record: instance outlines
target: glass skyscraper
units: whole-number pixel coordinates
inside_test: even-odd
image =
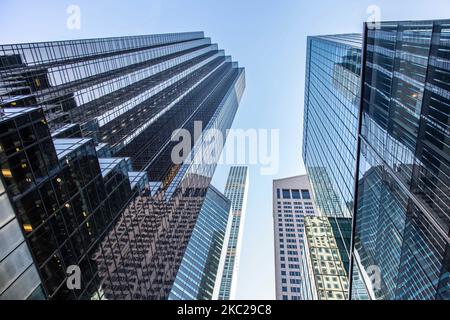
[[[307,57],[304,120],[303,147],[303,158],[311,184],[314,198],[320,215],[329,219],[329,223],[334,227],[334,234],[339,245],[341,258],[344,262],[346,276],[349,277],[349,264],[351,241],[351,220],[353,212],[357,141],[362,37],[357,34],[347,34],[311,37],[307,38]]]
[[[370,29],[366,24],[362,39],[358,36],[340,35],[309,38],[305,111],[305,125],[303,154],[319,210],[325,216],[339,215],[353,220],[351,225],[337,221],[333,229],[342,237],[346,252],[352,251],[348,262],[351,299],[449,299],[449,206],[450,183],[449,176],[450,151],[448,147],[450,106],[450,54],[450,21],[417,21],[413,22],[382,22],[379,29]],[[358,39],[355,43],[348,38]]]
[[[166,299],[169,295],[204,201],[216,164],[214,154],[220,154],[223,146],[217,140],[211,142],[206,133],[208,129],[220,130],[226,139],[226,130],[230,128],[245,87],[245,72],[200,32],[188,33],[6,45],[0,46],[0,157],[2,186],[0,190],[2,213],[0,224],[0,238],[15,234],[13,242],[0,242],[0,298],[95,299]],[[172,149],[181,142],[172,140],[172,133],[181,129],[191,133],[191,152],[183,152],[180,163],[172,161]],[[67,266],[76,265],[81,268],[81,290],[69,290],[65,284]],[[22,285],[24,277],[33,278],[26,290]]]
[[[357,192],[358,199],[355,220],[355,231],[354,269],[359,268],[365,276],[368,291],[373,299],[402,299],[417,300],[450,299],[450,143],[450,20],[443,21],[383,22],[378,30],[365,28],[364,39],[363,83],[361,113],[361,126],[359,134],[359,178]]]
[[[222,276],[218,296],[218,300],[234,300],[236,295],[237,279],[239,268],[239,264],[245,218],[246,205],[249,183],[249,176],[248,167],[242,166],[231,167],[226,185],[224,194],[231,202],[231,229],[225,243],[226,248],[224,265],[221,271]]]
[[[220,261],[229,219],[231,211],[231,202],[221,193],[211,185],[208,189],[207,193],[181,264],[179,270],[169,297],[172,300],[212,300],[214,291],[216,285]]]
[[[141,186],[147,184],[145,173],[132,171],[128,158],[98,158],[93,140],[84,138],[69,138],[55,139],[51,137],[42,109],[38,108],[5,108],[0,118],[1,132],[0,139],[1,147],[0,158],[2,184],[7,191],[2,200],[7,209],[5,220],[8,224],[0,230],[3,240],[1,250],[3,259],[0,264],[2,283],[2,298],[13,299],[45,297],[43,293],[50,298],[75,298],[76,293],[80,299],[93,299],[98,297],[95,286],[98,280],[98,265],[94,264],[91,257],[96,255],[101,234],[119,213],[133,193],[142,192]],[[82,271],[82,289],[72,293],[64,284],[67,268],[72,265],[78,265]],[[42,283],[32,294],[28,290],[38,282]],[[15,241],[23,241],[19,249],[14,248]],[[26,242],[19,237],[21,229]],[[33,283],[28,283],[27,277],[33,277]],[[36,277],[36,265],[40,273]],[[20,272],[25,272],[30,275],[26,276]],[[28,265],[33,261],[35,266]]]
[[[303,156],[318,207],[323,215],[334,217],[351,217],[354,187],[354,175],[356,164],[356,140],[358,125],[359,96],[361,55],[361,35],[355,34],[326,36],[308,37],[306,75],[303,146]]]

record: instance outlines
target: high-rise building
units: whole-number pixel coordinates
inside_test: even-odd
[[[7,193],[3,179],[0,178],[0,291],[2,299],[36,299],[43,298],[44,295],[40,284],[41,280],[29,248],[25,240],[25,236],[19,221],[14,211],[14,206]],[[12,171],[2,167],[2,175],[12,176]],[[0,120],[2,124],[7,114],[3,113]],[[4,149],[3,143],[0,150]],[[4,127],[2,126],[2,132],[3,132]],[[13,122],[10,126],[14,126]],[[32,226],[27,226],[28,229]]]
[[[226,249],[224,253],[224,262],[223,269],[220,271],[222,276],[217,297],[220,300],[234,300],[236,296],[237,280],[239,269],[239,263],[243,237],[246,207],[249,182],[249,176],[248,167],[242,166],[231,167],[226,185],[224,194],[231,202],[231,227],[225,243]]]
[[[373,299],[398,299],[419,300],[450,299],[450,143],[450,20],[440,21],[382,22],[379,29],[371,29],[365,25],[362,83],[361,124],[359,135],[359,171],[357,189],[357,210],[355,216],[354,270],[362,274],[368,291]]]
[[[335,230],[334,234],[338,243],[347,276],[350,275],[349,265],[351,246],[351,219],[353,215],[355,178],[359,103],[362,36],[357,34],[323,36],[308,37],[307,50],[305,100],[303,144],[303,158],[311,185],[317,209],[322,217],[328,217],[330,223]]]
[[[356,162],[356,148],[358,123],[360,74],[361,66],[361,48],[362,44],[361,35],[355,34],[308,37],[307,46],[306,80],[304,114],[303,153],[303,157],[318,208],[323,215],[334,217],[351,217],[353,200]]]
[[[345,253],[351,252],[349,260],[350,299],[449,299],[449,221],[450,195],[448,134],[450,113],[449,62],[449,20],[441,21],[382,22],[377,30],[365,24],[362,40],[358,35],[340,35],[308,38],[308,52],[303,155],[319,212],[329,217],[352,218],[352,226],[335,218],[334,232],[339,234],[345,245]],[[346,72],[335,64],[345,66]],[[359,87],[353,83],[359,78]]]
[[[305,228],[304,223],[305,217],[318,215],[313,201],[310,184],[307,175],[302,176],[292,177],[273,181],[273,207],[275,251],[276,293],[277,300],[312,300],[315,298],[314,293],[311,283],[310,273],[304,255]]]
[[[15,243],[0,242],[1,271],[0,298],[43,296],[48,299],[166,299],[169,295],[196,223],[216,166],[215,154],[220,154],[223,146],[217,138],[213,144],[205,133],[210,129],[220,130],[226,139],[226,130],[230,128],[245,87],[245,72],[200,32],[189,33],[6,45],[0,46],[0,159],[2,184],[5,190],[0,190],[5,216],[0,222],[0,238],[15,231]],[[172,140],[172,134],[182,129],[191,135],[190,152],[182,152],[180,161],[172,161],[172,150],[181,142]],[[80,266],[82,283],[81,290],[69,290],[66,285],[67,266]],[[23,276],[34,277],[31,285],[22,291]],[[21,228],[22,238],[17,232],[17,225]]]
[[[105,227],[115,219],[134,192],[142,192],[141,186],[147,184],[145,172],[132,172],[129,158],[98,158],[92,139],[80,138],[52,139],[42,109],[38,108],[5,108],[0,116],[0,125],[2,129],[0,136],[0,159],[2,185],[6,191],[2,200],[6,208],[4,221],[6,225],[0,229],[0,235],[5,240],[1,245],[2,260],[0,270],[2,299],[19,299],[44,297],[42,288],[48,297],[57,298],[74,298],[77,293],[81,299],[95,298],[97,293],[90,286],[96,283],[98,266],[90,263],[90,258],[96,254],[97,244]],[[83,289],[76,293],[69,290],[64,284],[67,268],[72,265],[78,265],[82,270]],[[36,265],[40,273],[36,276]],[[38,281],[43,286],[35,286]],[[30,284],[28,278],[34,278]],[[21,245],[17,249],[18,240]]]
[[[229,219],[231,212],[231,202],[219,191],[211,185],[208,189],[207,193],[184,256],[169,297],[172,300],[211,300],[218,280],[219,265],[224,244],[225,236]]]

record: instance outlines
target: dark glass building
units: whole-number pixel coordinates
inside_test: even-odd
[[[29,224],[24,231],[15,213],[12,201],[7,192],[7,186],[3,178],[0,178],[0,285],[1,299],[44,299],[44,293],[40,284],[41,280],[29,247],[25,241],[25,233],[33,227]],[[28,124],[27,126],[33,126],[29,121],[28,115],[21,114],[21,111],[13,112],[8,115],[3,112],[0,116],[0,126],[2,134],[10,128],[15,132],[15,126],[13,118],[17,116],[21,117],[25,116]],[[0,155],[3,160],[5,148],[15,152],[14,144],[9,144],[9,148],[2,142]],[[13,171],[9,168],[2,166],[1,171],[1,176],[12,177]],[[28,164],[24,161],[24,153],[17,164],[20,168],[21,164],[28,166]],[[40,118],[38,114],[35,114],[36,118]],[[7,128],[3,125],[8,122]],[[37,122],[35,126],[40,126]]]
[[[170,292],[205,198],[216,164],[214,153],[220,153],[223,146],[220,142],[200,133],[215,129],[226,135],[226,130],[230,128],[245,86],[245,71],[200,33],[173,34],[9,45],[0,45],[0,153],[2,186],[0,196],[6,211],[0,220],[0,237],[7,232],[16,232],[15,243],[0,243],[1,270],[0,297],[63,299],[166,299]],[[182,161],[172,162],[172,149],[181,141],[173,141],[172,133],[181,129],[191,134],[191,152],[182,154]],[[66,269],[70,264],[81,267],[82,290],[68,290]],[[11,289],[20,288],[24,274],[36,280],[27,290],[10,294]],[[20,253],[20,264],[11,258],[21,242]]]
[[[417,300],[450,299],[450,143],[450,20],[444,21],[383,22],[380,29],[374,30],[364,29],[364,48],[361,128],[359,134],[360,151],[357,211],[355,217],[355,238],[354,265],[370,276],[376,271],[379,273],[375,284],[370,281],[365,281],[372,297],[378,299],[404,299]]]
[[[195,226],[169,297],[172,300],[211,300],[218,280],[219,265],[224,244],[225,236],[230,215],[231,203],[224,195],[211,185],[208,190]]]
[[[128,158],[100,159],[96,156],[95,146],[92,139],[80,138],[52,139],[42,109],[38,108],[5,108],[0,117],[1,133],[1,150],[0,154],[1,176],[9,199],[5,196],[4,200],[16,212],[16,217],[10,216],[9,219],[19,223],[40,274],[42,287],[37,289],[41,293],[43,287],[48,298],[68,299],[77,297],[85,299],[94,297],[97,278],[97,266],[91,264],[90,257],[97,246],[103,230],[120,214],[137,184],[132,181],[128,175],[131,170]],[[21,259],[25,253],[20,253],[2,242],[2,249],[6,255],[1,263],[5,268],[1,275],[9,285],[4,287],[3,294],[10,298],[28,298],[20,295],[20,282],[24,281],[20,273]],[[83,290],[76,292],[68,290],[64,284],[67,267],[71,265],[79,265],[82,271]],[[0,232],[6,239],[12,231],[2,228]],[[146,173],[135,173],[142,180],[140,184],[145,184]]]
[[[349,35],[341,35],[309,38],[305,112],[304,158],[319,208],[325,216],[333,215],[334,211],[347,213],[342,216],[353,220],[350,228],[348,220],[331,222],[334,234],[339,234],[343,241],[337,240],[340,251],[352,252],[348,259],[351,299],[390,299],[429,300],[450,298],[449,267],[450,150],[448,146],[450,106],[450,21],[418,21],[414,22],[383,22],[379,29],[364,28],[363,44],[359,41],[351,48],[342,48],[342,39],[347,39]],[[355,51],[355,59],[348,59]],[[351,236],[346,235],[351,229]]]

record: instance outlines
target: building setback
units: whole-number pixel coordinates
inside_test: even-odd
[[[201,32],[21,44],[0,45],[0,133],[1,177],[4,190],[0,193],[9,214],[0,223],[0,237],[20,227],[23,239],[20,253],[31,257],[40,282],[40,296],[49,299],[164,299],[168,298],[207,192],[216,164],[211,154],[201,154],[205,143],[219,155],[223,146],[217,142],[212,146],[199,135],[194,135],[194,129],[200,122],[202,130],[216,129],[224,133],[230,128],[245,87],[245,72]],[[9,272],[1,272],[0,298],[8,298],[12,289],[17,289],[13,296],[20,298],[35,297],[28,289],[21,292],[23,277],[33,275],[29,257],[25,266],[12,252],[22,240],[17,234],[17,243],[0,244],[0,266]],[[172,148],[180,142],[171,140],[172,132],[183,128],[193,136],[191,153],[183,153],[181,162],[172,161]],[[67,266],[76,265],[81,267],[82,285],[81,290],[69,290],[65,284]],[[195,158],[205,162],[190,162]]]

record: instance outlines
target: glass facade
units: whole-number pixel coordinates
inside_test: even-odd
[[[4,186],[3,179],[0,179],[0,300],[7,299],[21,300],[28,299],[43,299],[44,297],[40,283],[40,278],[32,258],[30,251],[26,245],[24,237],[10,200]]]
[[[93,257],[102,237],[103,229],[115,219],[129,199],[132,192],[128,172],[130,168],[125,159],[98,159],[92,139],[52,139],[42,109],[35,108],[3,109],[1,125],[1,175],[5,183],[5,188],[12,200],[11,204],[26,240],[27,247],[24,242],[23,248],[32,252],[33,260],[38,268],[40,278],[46,297],[53,299],[91,299],[98,295],[98,267],[93,261]],[[67,266],[78,265],[82,273],[82,290],[69,290],[65,284]],[[112,160],[109,166],[104,165],[108,160]],[[1,228],[1,233],[9,231]]]
[[[353,215],[354,194],[359,106],[362,36],[357,34],[347,34],[312,37],[308,37],[304,121],[303,146],[303,158],[311,184],[315,202],[320,215],[328,218],[333,229],[347,277],[349,273],[349,264],[351,241],[351,225],[350,221]]]
[[[231,207],[231,202],[213,186],[209,186],[207,193],[195,226],[169,297],[170,300],[212,300],[219,269],[219,264],[220,260]]]
[[[380,29],[364,31],[365,42],[362,101],[362,119],[360,134],[360,155],[357,211],[355,220],[355,235],[354,268],[361,270],[371,296],[375,299],[404,299],[417,300],[450,299],[450,255],[449,236],[450,214],[450,150],[449,145],[450,131],[450,21],[393,22],[383,22]]]
[[[425,300],[449,299],[449,209],[450,198],[448,131],[450,110],[449,63],[450,21],[382,22],[380,29],[371,29],[365,26],[362,46],[359,40],[349,46],[349,38],[360,37],[343,35],[308,38],[308,52],[303,155],[319,210],[324,217],[341,216],[330,221],[345,268],[349,267],[351,299]],[[352,254],[347,258],[341,253],[348,252],[350,242]],[[353,220],[350,227],[348,218]]]
[[[226,185],[224,194],[231,202],[231,208],[232,212],[231,217],[231,228],[229,236],[226,240],[226,244],[225,261],[222,272],[222,277],[218,297],[219,300],[234,300],[236,295],[237,277],[239,266],[240,253],[242,245],[242,241],[245,217],[249,178],[248,167],[242,166],[237,167],[231,167]]]
[[[343,262],[341,256],[342,251],[339,248],[336,239],[339,239],[330,221],[334,221],[326,217],[308,216],[304,220],[305,236],[303,254],[310,274],[309,285],[312,291],[312,298],[319,300],[343,300],[348,298],[348,276]]]
[[[308,37],[305,98],[305,110],[303,144],[303,157],[313,189],[318,209],[325,215],[330,216],[351,217],[353,196],[354,174],[356,163],[356,147],[358,123],[359,84],[361,64],[361,34],[312,37]]]
[[[51,42],[0,46],[1,171],[5,189],[38,272],[44,297],[50,299],[164,299],[168,297],[195,225],[216,166],[215,153],[221,153],[224,141],[211,141],[205,130],[216,129],[226,135],[226,129],[230,128],[245,87],[245,71],[200,33],[174,34]],[[173,163],[171,156],[172,148],[180,142],[172,140],[172,132],[184,128],[195,138],[190,142],[191,152],[183,155],[181,163]],[[69,265],[80,265],[82,276],[82,290],[69,290],[65,284],[67,277],[66,270]],[[0,296],[7,298],[12,279],[0,288]],[[196,134],[196,124],[201,122],[200,134]],[[15,220],[7,219],[0,224],[3,233],[3,225]]]

